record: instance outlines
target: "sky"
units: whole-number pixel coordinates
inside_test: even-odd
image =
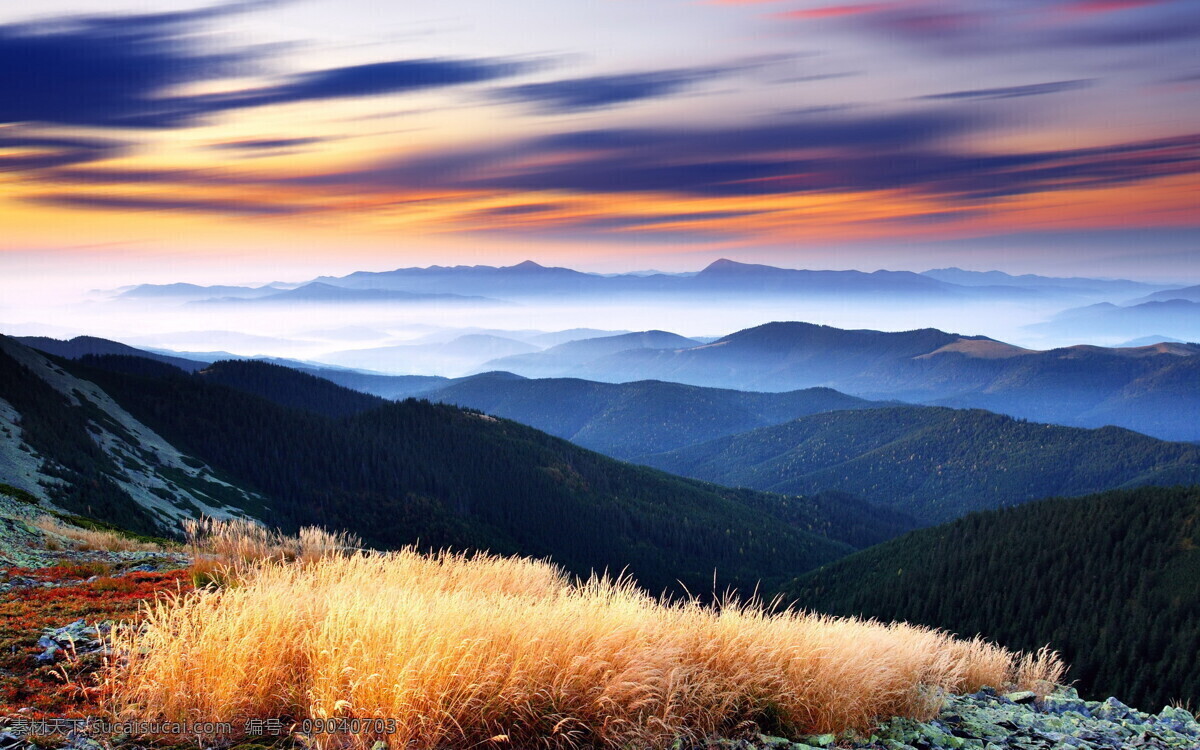
[[[372,0],[256,0],[210,5],[163,0],[135,3],[43,0],[0,5],[0,287],[6,295],[47,286],[86,288],[154,281],[245,283],[428,264],[509,264],[524,260],[605,272],[640,269],[695,270],[719,257],[791,267],[923,270],[944,267],[1200,282],[1200,4],[1190,0],[896,0],[840,4],[826,0],[453,0],[389,3]]]

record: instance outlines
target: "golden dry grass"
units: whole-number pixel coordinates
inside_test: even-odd
[[[75,550],[88,551],[132,552],[163,552],[161,545],[143,542],[112,531],[85,529],[65,524],[50,516],[41,516],[33,521],[33,525],[47,535],[45,542],[47,548],[52,549],[57,545],[63,545]]]
[[[198,520],[184,520],[183,525],[193,562],[192,568],[193,576],[221,580],[240,577],[260,561],[275,560],[285,562],[312,562],[328,556],[353,552],[362,547],[362,539],[348,532],[331,532],[315,527],[304,527],[297,536],[289,536],[246,519],[219,520],[206,517]]]
[[[396,733],[383,738],[393,747],[559,746],[644,747],[669,745],[673,739],[737,733],[754,727],[791,735],[869,727],[878,717],[930,717],[944,692],[1016,686],[1045,690],[1062,676],[1062,665],[1052,653],[1028,658],[978,640],[959,640],[941,632],[911,626],[826,617],[732,602],[714,608],[692,601],[661,602],[624,580],[573,581],[549,563],[484,555],[428,554],[406,551],[329,556],[301,565],[271,559],[243,567],[235,585],[173,596],[151,605],[139,630],[118,631],[108,681],[114,713],[143,719],[227,721],[239,728],[247,719],[382,718],[395,720]],[[353,746],[370,746],[380,736],[368,732],[342,739]]]

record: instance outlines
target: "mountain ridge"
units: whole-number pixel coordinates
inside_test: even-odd
[[[830,295],[890,293],[903,296],[940,297],[946,299],[1036,299],[1048,293],[1065,293],[1076,298],[1081,294],[1142,294],[1163,288],[1135,282],[1026,276],[1017,277],[997,272],[984,283],[959,269],[957,279],[952,279],[954,269],[938,269],[922,272],[882,269],[874,271],[787,268],[720,258],[691,273],[635,272],[599,274],[558,266],[546,266],[529,259],[510,266],[475,265],[403,267],[382,271],[357,271],[341,276],[320,275],[304,283],[350,289],[399,291],[521,298],[563,294],[654,294],[681,295],[732,293]],[[204,288],[177,289],[173,295],[169,287],[183,285],[138,285],[120,296],[173,296],[195,300]],[[304,286],[278,283],[261,287],[224,287],[234,298],[264,298],[279,294],[282,288]],[[220,297],[222,287],[212,287],[209,298]],[[1038,279],[1059,283],[1034,283]]]
[[[881,404],[851,397],[828,388],[773,394],[705,388],[658,381],[613,384],[575,379],[529,379],[507,373],[486,373],[454,381],[422,394],[424,398],[478,409],[497,416],[513,419],[614,457],[628,459],[643,454],[664,451],[817,412],[858,408],[873,408]]]
[[[425,302],[502,305],[503,301],[475,295],[464,295],[445,292],[437,293],[428,293],[403,290],[368,288],[349,288],[316,281],[312,281],[292,289],[276,290],[264,295],[251,297],[219,297],[192,300],[184,304],[191,306],[210,306],[214,305],[255,307],[264,305],[293,304],[321,304],[325,303],[348,304],[363,304],[387,302],[420,303]]]
[[[1025,502],[1052,495],[1080,495],[1128,486],[1200,483],[1200,445],[1166,442],[1117,427],[1085,429],[1031,423],[979,410],[958,410],[924,406],[882,406],[878,409],[817,414],[635,460],[667,471],[732,486],[787,493],[802,493],[814,487],[860,495],[869,490],[874,501],[892,505],[927,521],[940,522],[974,511]]]
[[[1026,351],[983,336],[961,335],[928,328],[899,332],[848,330],[802,322],[774,322],[739,331],[706,345],[677,350],[628,350],[584,363],[535,369],[523,361],[505,363],[518,374],[580,378],[608,382],[660,380],[707,387],[776,392],[826,386],[859,398],[896,400],[962,408],[980,408],[1012,416],[1072,426],[1097,427],[1110,423],[1173,440],[1200,440],[1200,388],[1177,386],[1171,392],[1175,404],[1152,403],[1153,409],[1131,409],[1120,402],[1138,398],[1138,388],[1153,388],[1155,372],[1188,371],[1200,364],[1200,345],[1185,344],[1129,349],[1082,346]],[[993,356],[999,351],[1022,356]]]

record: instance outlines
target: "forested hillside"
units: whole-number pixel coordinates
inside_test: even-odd
[[[65,364],[99,385],[138,418],[226,473],[264,493],[271,501],[271,520],[289,529],[308,523],[353,530],[375,546],[393,547],[418,542],[427,547],[486,548],[500,552],[550,557],[580,574],[593,569],[628,570],[650,589],[673,587],[679,580],[696,592],[710,592],[715,569],[718,586],[750,587],[762,579],[766,588],[853,550],[848,541],[864,547],[911,527],[911,520],[850,498],[789,498],[727,489],[624,464],[518,424],[448,406],[416,401],[389,404],[351,417],[334,418],[279,405],[247,393],[184,374],[142,377],[99,367],[105,359]]]
[[[474,408],[518,421],[614,457],[625,458],[674,449],[763,426],[781,423],[801,416],[840,409],[873,408],[881,404],[852,397],[827,388],[815,388],[783,393],[756,393],[652,381],[617,384],[566,378],[527,379],[507,373],[488,373],[456,381],[423,395],[427,399]]]
[[[1116,694],[1131,704],[1154,712],[1169,702],[1200,703],[1200,486],[1183,488],[1144,488],[1076,498],[1047,500],[1009,509],[973,514],[943,526],[917,531],[843,559],[798,579],[785,588],[788,598],[801,606],[835,614],[903,620],[947,629],[966,636],[980,633],[1013,649],[1035,649],[1046,644],[1061,652],[1081,692],[1096,699]]]
[[[333,417],[350,416],[382,405],[387,402],[379,397],[358,392],[336,385],[328,380],[285,366],[264,362],[227,360],[216,362],[199,371],[199,376],[206,381],[230,386],[239,390],[261,396],[281,405],[306,410]]]
[[[832,489],[868,497],[933,523],[949,520],[969,511],[1011,505],[1053,495],[1076,495],[1145,484],[1168,485],[1200,482],[1200,446],[1166,442],[1120,428],[1080,429],[1033,423],[978,410],[906,406],[819,414],[639,460],[662,470],[724,484],[788,494]]]

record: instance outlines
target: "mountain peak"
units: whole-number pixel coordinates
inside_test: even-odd
[[[526,260],[522,262],[506,268],[505,270],[528,271],[534,271],[545,270],[547,268],[531,260]]]
[[[750,265],[738,262],[726,258],[722,258],[713,262],[704,268],[700,273],[716,272],[720,272],[738,270],[755,267]]]

